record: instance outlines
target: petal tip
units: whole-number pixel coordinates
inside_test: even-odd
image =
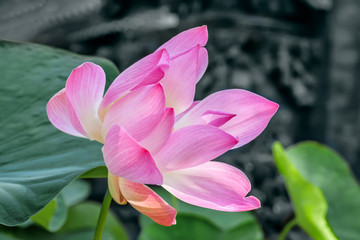
[[[170,65],[170,56],[166,48],[163,48],[158,51],[160,56],[157,64],[161,70],[165,71],[163,72],[167,71]]]
[[[172,225],[176,225],[176,219],[177,211],[169,205],[168,204],[169,208],[169,213],[167,217],[163,219],[159,220],[161,221],[156,221],[154,218],[153,220],[157,223],[164,226],[171,227]]]
[[[156,91],[164,91],[163,87],[161,83],[156,83],[154,86],[153,90]]]
[[[257,209],[261,207],[261,203],[259,199],[254,196],[248,196],[250,197],[246,197],[245,199],[247,203],[249,209],[247,210],[253,210]]]
[[[147,183],[145,181],[145,184],[149,184],[156,185],[160,186],[163,185],[164,179],[163,181],[163,177],[161,173],[157,168],[156,170],[158,171],[154,171],[153,175],[154,175],[151,180]]]
[[[92,62],[85,62],[83,63],[74,69],[80,68],[84,66],[99,66]]]
[[[199,31],[199,33],[200,33],[202,37],[202,41],[199,44],[199,45],[204,46],[207,44],[208,38],[208,30],[207,25],[205,25],[198,27]]]
[[[170,60],[170,57],[168,52],[166,48],[161,48],[163,49],[158,50],[161,57],[160,59]]]
[[[203,30],[201,31],[205,31],[204,32],[207,36],[208,32],[208,28],[207,25],[203,25],[199,27]]]
[[[174,109],[175,108],[169,107],[165,109],[165,116],[166,114],[173,115],[174,113]]]
[[[98,65],[92,62],[85,62],[83,63],[72,70],[72,74],[74,71],[74,73],[82,70],[85,68],[95,69],[93,70],[104,72],[101,66]]]
[[[273,107],[275,113],[278,109],[279,109],[280,105],[274,102],[273,103]]]
[[[270,117],[273,117],[278,110],[280,106],[280,105],[274,102],[269,100],[268,105],[268,110],[270,113]]]

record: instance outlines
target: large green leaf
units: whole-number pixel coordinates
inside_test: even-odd
[[[80,230],[89,229],[93,229],[93,235],[95,232],[95,228],[97,224],[98,217],[100,213],[101,206],[97,203],[93,202],[86,202],[77,205],[69,209],[68,215],[68,219],[64,225],[60,232],[72,232]],[[123,240],[128,240],[126,233],[121,223],[117,219],[114,214],[110,211],[109,215],[107,217],[105,224],[105,231],[111,234],[114,240],[120,239]]]
[[[65,240],[63,239],[70,240],[92,240],[94,237],[94,230],[90,229],[86,229],[72,232],[62,233],[53,233],[45,232],[44,230],[34,229],[27,229],[27,231],[23,231],[8,233],[10,232],[4,233],[0,233],[0,239],[3,240],[35,240],[33,239],[40,240]],[[110,233],[105,229],[102,236],[102,240],[117,240],[117,238]]]
[[[30,218],[34,222],[38,224],[46,229],[51,232],[57,231],[62,227],[66,220],[68,207],[70,207],[84,200],[89,196],[90,192],[90,187],[89,183],[82,180],[75,180],[64,188],[58,195],[58,196],[49,203],[42,209],[36,214]],[[27,223],[26,227],[27,226],[32,223]]]
[[[62,194],[60,194],[48,204],[40,211],[38,213],[31,217],[31,220],[37,223],[46,229],[52,232],[54,232],[58,230],[62,227],[65,222],[67,215],[67,210],[64,198]]]
[[[93,168],[79,176],[79,178],[107,178],[108,176],[108,170],[106,166],[98,166],[100,167]]]
[[[328,205],[328,209],[326,217],[335,234],[342,240],[355,240],[359,239],[360,233],[360,188],[345,160],[334,151],[325,146],[315,142],[304,142],[289,148],[286,152],[293,165],[304,178],[313,185],[319,188],[326,199]]]
[[[91,192],[91,188],[89,183],[83,180],[77,179],[69,184],[62,190],[60,194],[62,194],[66,207],[70,207],[79,203],[83,201],[89,196]]]
[[[274,144],[274,157],[279,170],[283,175],[295,208],[296,216],[298,223],[315,239],[333,239],[337,237],[342,240],[354,240],[359,239],[360,233],[360,199],[360,188],[358,184],[345,161],[336,153],[327,147],[315,142],[304,142],[289,148],[285,151],[279,143]]]
[[[273,147],[273,153],[276,164],[280,172],[283,176],[290,196],[294,205],[297,223],[313,238],[316,240],[328,239],[326,240],[338,239],[333,233],[332,230],[329,226],[326,218],[326,214],[328,207],[326,200],[321,191],[318,187],[313,185],[304,178],[293,165],[282,146],[278,143],[275,143]]]
[[[109,60],[78,55],[61,50],[33,44],[0,41],[0,136],[0,223],[11,226],[20,224],[36,213],[52,200],[64,187],[81,174],[95,167],[104,165],[101,152],[101,145],[97,143],[67,135],[59,131],[49,123],[45,110],[47,102],[54,94],[65,86],[65,82],[71,70],[86,61],[92,61],[102,66],[107,74],[107,82],[112,81],[118,74],[116,67]]]
[[[178,200],[161,188],[155,188],[154,190],[168,202],[177,208],[178,214],[176,218],[177,224],[170,227],[165,227],[157,224],[144,215],[141,216],[141,221],[142,231],[139,240],[180,240],[184,239],[191,240],[231,240],[235,239],[250,240],[259,240],[263,239],[263,234],[257,221],[251,213],[247,212],[223,212],[197,207]]]
[[[177,224],[170,227],[166,227],[159,225],[155,223],[150,223],[146,225],[142,225],[142,231],[139,240],[184,240],[182,239],[191,240],[209,240],[218,239],[220,233],[220,229],[205,218],[198,217],[194,216],[190,216],[179,213],[177,217]]]
[[[60,240],[64,239],[69,240],[89,240],[94,238],[95,229],[100,211],[101,205],[94,202],[85,202],[69,208],[67,220],[61,230],[55,233],[50,233],[33,225],[29,228],[21,229],[18,227],[0,227],[0,239],[9,240],[31,240],[35,239],[40,240]],[[106,220],[102,237],[103,240],[128,240],[124,229],[121,223],[117,219],[114,214],[110,211]]]

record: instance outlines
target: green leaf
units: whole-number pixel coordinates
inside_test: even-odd
[[[65,203],[65,201],[62,194],[60,194],[48,204],[39,212],[33,216],[32,215],[31,220],[40,225],[46,229],[51,232],[54,232],[58,230],[62,227],[65,222],[67,214],[67,209]]]
[[[321,191],[327,202],[328,208],[326,217],[331,227],[340,240],[355,240],[359,239],[360,233],[360,188],[345,160],[334,151],[325,146],[315,142],[303,142],[288,149],[286,153],[292,164],[304,178],[314,186],[318,187]]]
[[[101,150],[101,144],[74,137],[61,132],[51,125],[47,118],[46,111],[46,104],[53,95],[65,86],[65,82],[72,69],[86,61],[92,61],[102,66],[107,74],[107,84],[118,75],[118,71],[112,62],[104,59],[78,55],[65,51],[28,43],[19,43],[0,41],[0,72],[1,76],[0,87],[0,186],[0,224],[12,226],[25,222],[28,218],[36,213],[47,204],[68,184],[83,173],[95,167],[104,165]]]
[[[211,240],[231,240],[235,239],[250,240],[259,240],[263,239],[263,234],[257,221],[251,213],[247,212],[223,212],[194,206],[173,198],[168,192],[161,188],[153,188],[157,193],[167,201],[177,208],[178,213],[176,218],[177,224],[170,227],[165,227],[157,224],[142,214],[140,223],[142,227],[142,231],[139,240],[180,240],[184,239]]]
[[[10,235],[3,233],[0,232],[0,239],[5,240],[14,240],[14,238]]]
[[[93,234],[95,233],[95,228],[97,224],[98,217],[100,212],[101,206],[100,204],[92,202],[87,202],[75,206],[69,209],[68,215],[68,219],[64,225],[60,232],[70,232],[89,228],[94,229]],[[126,232],[120,223],[112,212],[110,211],[107,217],[105,224],[105,230],[112,235],[116,239],[127,240]]]
[[[325,239],[332,240],[330,239],[338,239],[333,233],[330,226],[329,226],[326,218],[326,214],[328,207],[325,197],[319,188],[313,185],[305,179],[302,176],[293,165],[280,143],[274,143],[273,150],[274,158],[277,166],[280,172],[283,176],[290,196],[294,205],[297,222],[310,236],[316,240]]]
[[[95,229],[101,206],[100,204],[93,202],[85,202],[69,208],[68,217],[62,229],[55,233],[50,233],[34,226],[25,229],[21,229],[18,227],[10,227],[0,226],[0,239],[13,240],[30,240],[34,239],[41,240],[60,240],[64,239],[69,240],[85,239],[85,240],[94,238]],[[128,240],[124,228],[111,211],[110,211],[107,217],[102,238],[104,240]]]
[[[18,226],[27,227],[34,223],[34,222],[45,228],[47,230],[51,232],[55,232],[61,228],[65,222],[67,214],[68,207],[72,206],[84,200],[89,196],[90,192],[90,184],[82,180],[75,180],[64,188],[55,199],[54,199],[49,203],[41,210],[36,214],[30,218],[30,220]]]
[[[107,178],[108,176],[108,170],[106,166],[98,166],[100,167],[93,168],[79,176],[81,178]]]
[[[84,229],[77,231],[62,233],[49,233],[42,229],[32,228],[27,229],[23,230],[16,227],[12,229],[2,230],[0,228],[0,240],[32,240],[36,239],[37,240],[65,240],[63,239],[70,240],[90,240],[94,238],[94,229]],[[115,236],[110,233],[105,229],[102,236],[102,240],[117,240],[116,236]]]
[[[213,223],[210,218],[196,214],[185,213],[179,212],[177,216],[177,224],[170,227],[165,227],[155,223],[156,222],[143,222],[145,217],[141,216],[142,220],[141,223],[142,229],[139,240],[181,240],[185,239],[190,240],[231,240],[235,239],[250,240],[259,240],[263,239],[263,235],[259,227],[256,222],[245,222],[232,228],[224,229]]]
[[[62,194],[66,205],[68,207],[72,206],[81,202],[87,198],[90,194],[91,190],[90,185],[88,182],[81,180],[75,180],[68,185],[62,190],[60,194]]]
[[[142,227],[142,231],[139,237],[139,240],[184,240],[182,239],[191,240],[208,240],[217,239],[220,235],[220,230],[216,226],[206,219],[199,217],[183,215],[184,214],[179,213],[177,217],[177,224],[170,227],[165,227],[155,223],[152,223],[144,227]]]

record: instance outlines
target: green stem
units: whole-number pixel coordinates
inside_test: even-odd
[[[285,240],[285,238],[287,234],[297,223],[297,221],[295,217],[294,219],[290,220],[285,226],[282,230],[279,236],[278,240]]]
[[[104,198],[100,212],[99,218],[97,224],[95,233],[94,240],[101,240],[102,235],[106,220],[106,219],[109,209],[112,199],[112,197],[108,189],[105,194]]]
[[[171,193],[171,200],[172,204],[176,211],[177,210],[178,211],[179,210],[178,207],[178,202],[177,198],[173,195]]]

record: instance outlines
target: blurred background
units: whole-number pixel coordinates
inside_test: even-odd
[[[271,144],[278,139],[285,147],[303,140],[315,140],[330,146],[341,154],[347,160],[359,180],[360,174],[360,80],[360,1],[356,0],[187,0],[161,0],[155,1],[131,0],[0,0],[0,38],[16,41],[34,42],[69,50],[77,53],[105,57],[112,60],[121,71],[139,59],[155,50],[163,43],[179,32],[195,26],[207,25],[209,34],[207,47],[209,54],[209,66],[203,78],[198,84],[196,98],[201,99],[216,91],[229,88],[242,88],[259,94],[280,104],[280,109],[262,135],[248,145],[226,154],[219,159],[236,166],[247,174],[253,186],[252,194],[260,199],[263,207],[254,212],[262,225],[267,239],[274,239],[287,221],[293,217],[293,210],[286,192],[282,178],[277,171],[271,155]],[[138,213],[129,206],[113,206],[116,213],[124,223],[130,236],[136,237],[140,230],[137,223]],[[105,180],[91,180],[93,192],[90,198],[101,201],[107,184]],[[308,239],[303,232],[296,228],[289,233],[289,239]]]

